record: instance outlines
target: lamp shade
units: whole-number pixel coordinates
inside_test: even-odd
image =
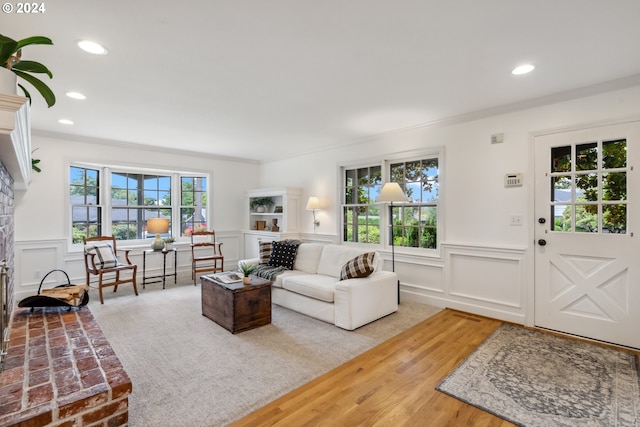
[[[151,234],[161,234],[169,232],[169,219],[165,218],[151,218],[147,220],[147,232]]]
[[[316,210],[321,208],[319,198],[314,196],[309,197],[305,210]]]
[[[389,182],[384,185],[375,201],[378,202],[384,203],[403,202],[407,202],[410,200],[408,198],[401,188],[398,183],[394,182]]]

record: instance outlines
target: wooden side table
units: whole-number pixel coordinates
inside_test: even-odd
[[[157,283],[162,282],[163,288],[164,290],[165,288],[166,277],[174,276],[174,284],[178,283],[177,282],[177,250],[174,248],[167,250],[165,249],[161,251],[155,251],[151,249],[145,250],[143,252],[143,281],[142,285],[144,290],[146,284]],[[146,276],[146,257],[147,253],[161,253],[163,256],[163,267],[161,275],[150,276]],[[173,253],[173,274],[166,274],[167,264],[167,254]],[[159,279],[150,281],[149,279]]]
[[[251,276],[251,284],[245,285],[241,282],[226,284],[215,279],[210,275],[201,277],[202,307],[202,314],[234,334],[271,323],[271,282],[256,276]]]

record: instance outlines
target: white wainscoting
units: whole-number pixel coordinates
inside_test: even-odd
[[[525,323],[526,307],[526,248],[500,247],[485,247],[477,245],[460,243],[446,243],[441,245],[441,257],[428,257],[417,254],[404,254],[400,248],[395,252],[395,268],[401,283],[401,300],[413,300],[441,307],[447,307],[516,323]],[[15,301],[19,301],[36,293],[43,276],[51,270],[59,268],[67,272],[73,284],[85,283],[85,271],[82,252],[68,252],[66,240],[15,241]],[[217,239],[223,243],[223,253],[225,257],[225,270],[234,270],[244,251],[242,231],[217,232]],[[180,280],[190,281],[191,258],[189,242],[178,242],[174,246],[178,251],[178,275]],[[337,236],[328,234],[300,233],[300,239],[306,242],[337,244]],[[162,265],[162,256],[147,256],[147,275],[159,275]],[[138,280],[142,283],[142,252],[147,246],[132,247],[131,258],[138,266]],[[385,261],[385,270],[391,270],[391,251],[378,250]],[[50,276],[44,286],[49,287],[61,283],[63,276]]]
[[[37,293],[40,282],[47,273],[55,269],[62,269],[68,274],[72,284],[78,284],[85,283],[85,268],[82,252],[78,250],[68,252],[66,238],[56,240],[48,240],[16,241],[14,246],[15,250],[15,294],[14,301],[18,302],[27,297]],[[235,270],[241,253],[243,253],[242,240],[240,231],[216,232],[216,239],[222,243],[225,270]],[[191,255],[189,241],[175,243],[174,247],[177,251],[178,276],[179,280],[188,281],[191,277]],[[138,264],[138,289],[142,289],[143,258],[141,252],[149,247],[145,246],[128,247],[119,243],[118,249],[131,249],[130,256],[132,262]],[[162,257],[147,254],[146,263],[147,276],[162,274]],[[48,276],[42,288],[49,288],[59,284],[66,283],[66,279],[62,273],[56,273]],[[174,265],[170,255],[167,258],[167,268],[169,273],[169,265]],[[161,284],[152,284],[146,286],[161,286]],[[173,283],[171,277],[166,285]]]
[[[401,291],[402,299],[414,300],[442,307],[447,307],[521,324],[525,323],[526,305],[526,248],[486,247],[461,244],[441,244],[442,259],[421,258],[422,260],[396,255],[396,270],[401,281]]]

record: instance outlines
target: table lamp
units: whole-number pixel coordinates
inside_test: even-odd
[[[151,249],[155,251],[160,251],[164,249],[164,243],[161,237],[161,234],[168,233],[169,229],[169,219],[165,218],[151,218],[147,220],[147,232],[156,234],[156,238],[151,245]]]

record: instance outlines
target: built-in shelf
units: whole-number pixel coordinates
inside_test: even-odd
[[[247,191],[248,226],[244,233],[244,246],[245,258],[253,258],[257,256],[260,242],[265,241],[274,241],[291,238],[296,238],[298,233],[299,199],[302,192],[301,188],[288,187],[284,188],[258,189]],[[263,198],[271,199],[273,204],[266,207],[264,212],[257,212],[251,208],[252,202]],[[276,226],[277,230],[273,231]]]

